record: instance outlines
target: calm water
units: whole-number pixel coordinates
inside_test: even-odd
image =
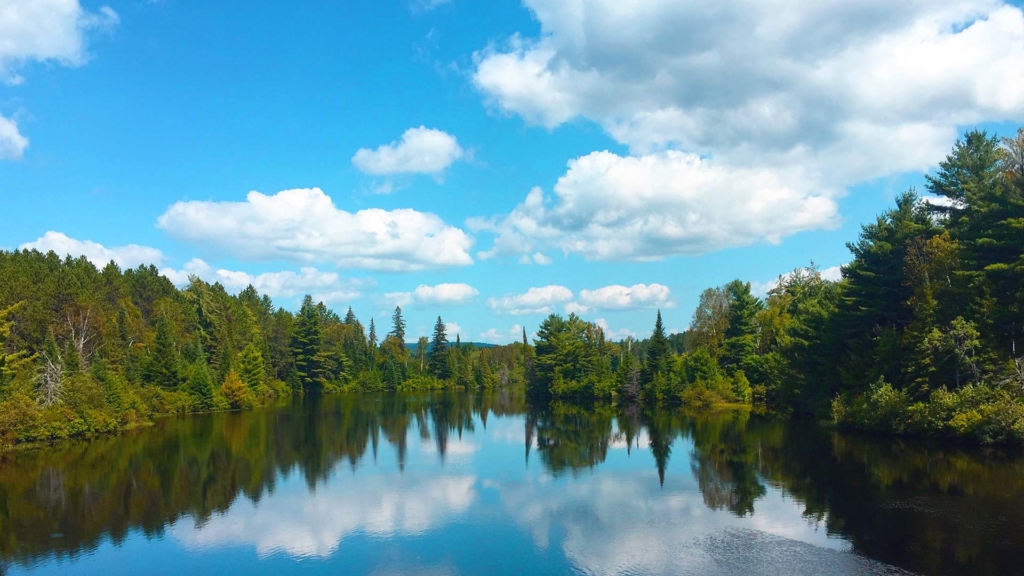
[[[670,412],[634,413],[560,406],[528,411],[521,398],[503,394],[450,395],[333,396],[255,412],[168,419],[151,428],[86,443],[0,456],[0,573],[120,574],[167,573],[277,574],[301,569],[312,573],[433,574],[904,574],[1010,574],[1024,571],[1024,458],[992,451],[946,449],[842,436],[736,414],[692,419]]]

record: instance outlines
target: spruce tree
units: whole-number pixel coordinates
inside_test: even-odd
[[[261,397],[266,395],[265,374],[264,360],[258,349],[254,344],[250,343],[243,350],[239,357],[239,375],[241,379],[251,391]]]
[[[321,322],[321,316],[308,294],[304,299],[297,319],[291,345],[295,366],[299,381],[303,389],[318,389],[323,385],[324,371],[323,336]]]
[[[448,343],[445,324],[439,315],[436,322],[431,343],[431,349],[429,355],[429,365],[431,373],[436,377],[440,379],[447,379],[451,377],[451,372],[448,361]]]
[[[397,305],[392,317],[393,326],[392,330],[388,335],[398,340],[398,342],[405,345],[406,323],[402,315],[402,311],[400,306]]]
[[[195,400],[197,405],[200,410],[210,410],[213,406],[213,384],[208,365],[204,354],[200,354],[200,356],[190,369],[188,378],[185,383],[184,388]]]
[[[349,326],[355,326],[358,322],[356,317],[351,306],[348,309],[344,319],[344,323]]]
[[[25,365],[29,359],[24,351],[12,352],[8,352],[7,347],[7,343],[10,337],[14,322],[11,318],[16,310],[21,307],[20,303],[0,310],[0,384],[12,376],[20,367]]]
[[[182,379],[180,358],[171,334],[168,322],[161,317],[156,324],[156,334],[153,346],[150,351],[148,361],[143,374],[146,383],[157,385],[165,389],[176,389],[181,383]]]
[[[729,374],[742,368],[743,364],[756,354],[757,350],[756,335],[757,331],[756,314],[764,308],[761,300],[752,295],[750,283],[734,280],[725,286],[725,291],[729,298],[728,315],[729,321],[725,333],[725,350],[721,360],[721,364]]]
[[[669,363],[671,356],[671,352],[666,333],[664,328],[660,309],[657,314],[655,327],[649,342],[643,376],[644,384],[649,387],[654,381],[656,374],[667,374],[669,370]]]

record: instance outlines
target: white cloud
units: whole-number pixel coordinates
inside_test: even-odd
[[[24,79],[17,71],[30,62],[52,61],[64,66],[79,66],[87,62],[89,57],[86,45],[86,33],[95,30],[112,30],[120,22],[117,13],[105,5],[96,12],[90,12],[83,9],[78,0],[0,0],[0,81],[10,85],[20,84]]]
[[[163,259],[162,251],[154,248],[132,244],[124,246],[108,248],[94,241],[73,239],[60,232],[48,231],[41,237],[34,241],[22,244],[19,249],[33,249],[45,253],[52,251],[62,257],[69,256],[76,257],[83,256],[100,269],[112,261],[123,269],[136,267],[143,264],[160,265]]]
[[[158,220],[158,227],[165,230],[175,238],[196,244],[211,251],[227,253],[234,257],[253,260],[288,260],[302,263],[329,262],[338,266],[380,270],[411,271],[448,266],[470,265],[474,262],[468,252],[474,241],[461,230],[447,224],[436,215],[409,209],[367,209],[352,213],[337,209],[331,199],[318,188],[287,190],[270,196],[254,191],[249,193],[245,202],[188,201],[175,203]]]
[[[673,306],[670,289],[666,286],[654,283],[650,285],[638,284],[628,287],[620,285],[612,285],[593,290],[582,290],[579,295],[580,304],[587,309],[612,310],[623,310],[665,308],[669,308]]]
[[[594,320],[594,324],[601,328],[605,335],[606,339],[614,341],[618,341],[623,340],[628,337],[637,337],[636,333],[626,328],[622,328],[615,330],[611,329],[606,319],[604,318],[599,318]]]
[[[537,314],[551,314],[557,305],[569,302],[574,295],[567,287],[556,285],[551,285],[543,287],[533,287],[523,294],[505,296],[501,298],[488,298],[488,304],[491,309],[500,314],[518,315]]]
[[[763,241],[776,242],[789,234],[836,224],[835,197],[853,184],[895,173],[926,170],[941,159],[957,136],[958,127],[993,120],[1024,121],[1024,12],[1000,0],[835,0],[794,2],[725,0],[710,10],[701,2],[670,0],[523,0],[540,24],[539,38],[514,37],[504,46],[492,46],[476,54],[475,83],[495,108],[551,128],[580,117],[596,122],[637,157],[628,159],[601,152],[577,160],[555,188],[556,203],[548,208],[534,192],[506,219],[492,222],[500,237],[487,255],[531,253],[539,247],[553,246],[595,259],[647,259],[676,254],[693,254]],[[527,244],[516,250],[516,239]]]
[[[446,330],[446,334],[450,341],[454,341],[456,337],[461,335],[463,331],[462,327],[458,323],[454,322],[445,322]]]
[[[459,145],[455,137],[443,131],[422,126],[418,128],[410,128],[403,135],[400,141],[380,146],[374,150],[364,148],[357,151],[351,160],[356,168],[365,173],[375,175],[385,175],[417,173],[422,174],[439,174],[456,161],[464,157],[465,152]],[[389,185],[387,192],[393,190]]]
[[[567,314],[575,314],[580,315],[589,312],[590,308],[575,301],[571,301],[565,305],[564,309]]]
[[[523,326],[519,324],[515,324],[507,330],[500,330],[495,328],[491,328],[484,332],[480,333],[479,337],[480,341],[495,344],[503,345],[522,341],[523,333]]]
[[[541,252],[537,252],[531,255],[523,254],[518,261],[522,264],[527,264],[550,265],[553,261],[551,258]]]
[[[312,491],[300,483],[285,484],[274,491],[262,494],[258,504],[240,497],[225,511],[199,523],[183,520],[171,525],[170,534],[190,549],[206,550],[231,545],[251,546],[261,558],[280,552],[296,558],[328,558],[345,538],[359,534],[382,538],[399,536],[416,537],[444,525],[468,510],[477,497],[474,476],[449,476],[427,477],[406,473],[383,481],[379,475],[360,474],[346,480],[327,483]]]
[[[837,204],[801,169],[730,168],[695,155],[676,151],[666,151],[639,157],[624,157],[606,151],[593,153],[569,162],[567,172],[555,183],[553,203],[546,200],[541,189],[535,189],[508,216],[489,220],[471,219],[467,222],[471,229],[496,233],[492,249],[479,253],[482,258],[513,254],[528,254],[548,247],[582,255],[591,260],[646,261],[681,254],[693,255],[761,242],[778,243],[783,237],[799,232],[838,225]]]
[[[765,282],[751,282],[751,293],[757,296],[762,297],[766,296],[772,290],[779,286],[781,282],[792,277],[794,273],[793,271],[780,275],[775,279]],[[841,266],[833,266],[819,271],[823,279],[834,282],[842,280],[842,273]],[[809,271],[808,267],[799,269],[804,272]]]
[[[429,12],[441,6],[451,4],[453,0],[413,0],[411,5],[413,12]]]
[[[20,160],[23,156],[24,150],[29,146],[29,140],[20,133],[17,124],[14,120],[0,116],[0,160]]]
[[[398,306],[406,306],[414,303],[422,305],[450,305],[463,304],[469,302],[479,294],[478,290],[465,283],[443,283],[435,286],[421,285],[411,292],[392,292],[384,295],[385,300]]]
[[[168,268],[162,269],[161,273],[178,286],[183,286],[188,283],[189,276],[195,275],[208,282],[219,282],[230,292],[238,292],[251,285],[261,293],[274,298],[289,298],[309,294],[318,302],[331,303],[351,301],[361,296],[360,288],[364,285],[364,281],[342,278],[339,274],[332,272],[324,272],[312,267],[301,268],[299,272],[289,271],[268,272],[254,275],[246,272],[223,269],[215,269],[201,259],[195,258],[188,262],[179,270]]]

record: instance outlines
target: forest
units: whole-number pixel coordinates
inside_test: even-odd
[[[366,326],[350,309],[342,316],[307,296],[296,313],[277,306],[250,286],[235,296],[194,276],[181,290],[150,265],[121,271],[113,262],[98,270],[88,259],[27,250],[0,251],[0,441],[3,445],[94,435],[142,425],[161,415],[253,408],[297,394],[500,388],[524,390],[530,403],[613,403],[623,406],[664,405],[696,410],[742,405],[784,417],[809,418],[863,431],[966,439],[984,443],[1024,443],[1024,354],[1015,347],[1024,327],[1024,132],[999,140],[979,130],[966,133],[926,182],[927,198],[910,191],[898,196],[894,207],[864,226],[838,281],[826,280],[814,265],[782,275],[763,299],[742,279],[703,291],[687,332],[667,335],[659,310],[649,339],[612,342],[598,326],[575,315],[549,315],[533,338],[489,349],[451,340],[440,316],[431,334],[410,345],[401,308],[396,308],[381,337],[373,319]]]

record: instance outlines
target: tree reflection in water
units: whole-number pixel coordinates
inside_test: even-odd
[[[383,442],[391,446],[399,470],[404,470],[411,436],[431,443],[441,464],[450,457],[450,445],[466,436],[488,436],[487,425],[496,417],[510,417],[522,427],[528,467],[533,453],[550,476],[571,481],[604,465],[612,448],[624,447],[631,458],[648,458],[662,488],[692,478],[675,476],[688,467],[706,508],[752,518],[769,489],[778,490],[801,505],[805,519],[844,539],[861,555],[922,573],[1013,573],[1024,559],[1024,460],[1016,454],[871,440],[829,433],[819,429],[756,418],[741,412],[690,417],[679,412],[562,404],[528,408],[521,396],[504,391],[495,393],[358,395],[307,399],[261,411],[170,419],[123,435],[0,456],[0,560],[23,565],[45,557],[73,558],[96,548],[104,537],[120,544],[133,529],[154,537],[185,516],[201,525],[231,507],[240,497],[256,504],[274,493],[281,479],[298,474],[312,493],[342,465],[356,470],[366,458],[377,460]]]

